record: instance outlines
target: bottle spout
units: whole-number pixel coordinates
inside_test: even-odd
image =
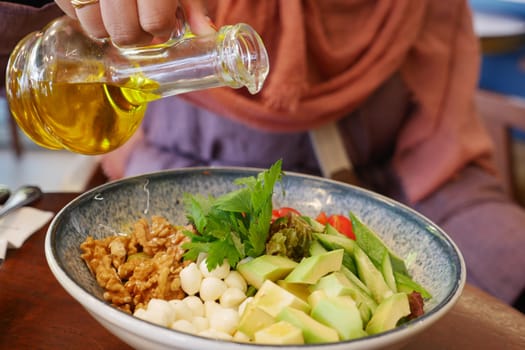
[[[228,73],[229,77],[223,75],[227,80],[231,79],[240,86],[245,86],[251,94],[256,94],[261,90],[269,72],[269,60],[267,52],[262,40],[257,32],[250,26],[243,23],[222,27],[219,33],[219,37],[223,36],[221,55],[220,60],[226,65],[225,69]]]

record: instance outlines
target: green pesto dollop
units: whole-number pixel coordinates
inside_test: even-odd
[[[310,242],[312,241],[313,233],[312,227],[301,216],[291,213],[278,219],[273,222],[270,228],[269,238],[266,244],[266,254],[271,255],[276,255],[285,256],[293,260],[298,262],[303,258],[309,256],[309,252]]]

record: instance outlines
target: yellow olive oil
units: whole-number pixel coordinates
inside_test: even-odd
[[[139,126],[143,118],[148,102],[159,97],[146,91],[127,87],[121,87],[100,83],[72,83],[30,82],[30,89],[23,89],[24,93],[16,98],[17,102],[11,104],[12,113],[19,124],[29,137],[42,146],[54,149],[64,148],[74,152],[92,155],[106,153],[120,146],[130,138]]]

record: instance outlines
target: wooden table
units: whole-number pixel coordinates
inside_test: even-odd
[[[102,327],[71,297],[63,290],[48,268],[44,254],[44,242],[47,226],[37,232],[25,242],[22,248],[8,251],[7,258],[0,268],[0,349],[128,349],[129,347]],[[525,349],[525,315],[507,306],[473,286],[467,285],[460,299],[453,309],[436,324],[419,336],[418,340],[405,347],[406,350],[490,349],[495,350]],[[73,193],[47,193],[33,205],[37,208],[56,212],[77,195]]]

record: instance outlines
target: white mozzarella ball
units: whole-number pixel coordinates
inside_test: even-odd
[[[220,312],[216,312],[212,314],[209,318],[210,329],[214,329],[231,335],[237,328],[239,321],[239,316],[236,310],[229,308],[223,308]]]
[[[174,312],[175,318],[175,319],[180,320],[185,320],[189,321],[191,320],[193,316],[193,312],[192,311],[186,303],[181,300],[176,299],[174,300],[170,300],[168,303]]]
[[[202,316],[194,316],[192,320],[192,324],[193,324],[196,330],[196,334],[197,333],[201,332],[209,328],[209,320],[206,318]]]
[[[164,300],[160,299],[151,299],[148,304],[145,315],[144,315],[148,321],[167,327],[175,320],[175,313],[168,302]]]
[[[226,277],[230,271],[230,266],[227,260],[224,260],[223,264],[220,265],[215,267],[212,271],[209,271],[207,265],[207,259],[205,259],[200,263],[199,267],[201,274],[205,277],[215,277],[221,279],[227,278]]]
[[[205,301],[204,304],[204,317],[208,318],[208,320],[211,316],[212,315],[217,312],[221,312],[223,308],[222,308],[220,304],[214,301]]]
[[[228,287],[237,288],[246,293],[247,289],[247,283],[246,281],[238,271],[232,270],[231,270],[224,280]]]
[[[198,335],[209,338],[215,339],[228,340],[232,340],[232,336],[230,334],[216,330],[209,328],[211,329],[208,329],[198,333]]]
[[[204,277],[210,277],[211,274],[209,270],[208,271],[207,262],[207,258],[206,258],[201,261],[200,262],[198,266],[201,273]]]
[[[163,326],[168,326],[168,320],[163,319],[159,319],[156,315],[149,313],[145,310],[142,311],[144,312],[140,311],[134,313],[134,316],[145,321],[146,321]]]
[[[241,315],[243,314],[246,307],[254,298],[252,297],[248,297],[239,305],[238,310],[238,314]]]
[[[246,298],[246,297],[245,293],[241,290],[237,288],[233,288],[231,287],[226,289],[220,298],[220,303],[223,307],[232,308],[237,308]]]
[[[201,282],[203,277],[196,263],[192,263],[182,269],[180,273],[180,277],[181,287],[184,292],[189,295],[195,295],[199,291]]]
[[[186,296],[182,301],[191,309],[193,317],[198,316],[204,316],[204,305],[201,299],[197,296]]]
[[[196,328],[193,323],[187,320],[176,320],[176,321],[172,323],[171,328],[179,331],[188,333],[195,334],[198,332]]]
[[[203,301],[207,301],[218,300],[227,288],[226,283],[222,280],[216,277],[205,277],[202,281],[200,287],[199,293],[200,297]]]
[[[142,308],[137,308],[133,314],[133,316],[134,316],[138,318],[143,319],[145,320],[146,314],[147,313],[146,309]]]

